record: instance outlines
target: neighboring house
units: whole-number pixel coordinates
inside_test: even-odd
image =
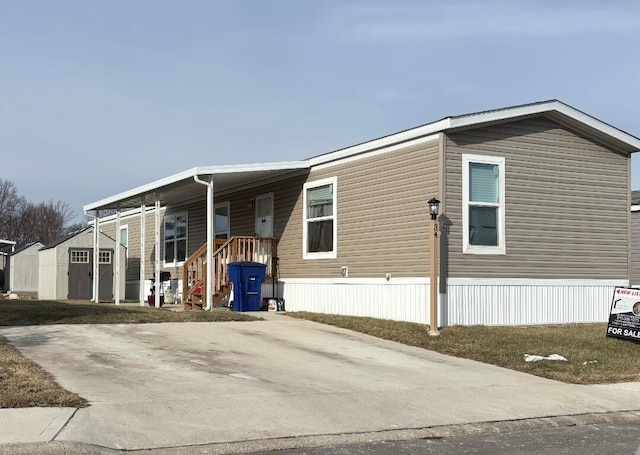
[[[640,191],[631,191],[631,258],[632,260],[631,267],[630,285],[640,287]]]
[[[93,291],[95,271],[94,264],[95,259],[94,250],[95,240],[92,226],[71,234],[39,250],[38,267],[38,299],[45,300],[88,300],[93,298]],[[119,277],[120,286],[116,288],[116,270],[113,259],[116,248],[116,241],[102,232],[99,241],[99,252],[98,256],[99,272],[99,300],[113,300],[117,288],[119,292],[124,292],[125,262],[121,263]],[[122,257],[126,257],[126,248],[121,245],[118,252]]]
[[[606,321],[613,287],[629,284],[631,271],[630,236],[630,155],[640,149],[639,139],[556,100],[452,117],[302,161],[246,165],[197,167],[84,206],[85,212],[95,212],[99,226],[113,234],[125,224],[132,226],[134,218],[125,218],[126,209],[138,208],[139,223],[154,226],[152,235],[128,236],[130,264],[135,242],[144,252],[145,280],[156,270],[181,270],[182,299],[195,304],[202,298],[208,308],[229,293],[226,263],[236,260],[255,260],[266,263],[269,276],[278,275],[287,310],[347,314],[429,323],[429,216],[427,201],[434,196],[441,201],[439,221],[444,231],[439,239],[439,325],[469,324],[527,324]],[[116,209],[118,213],[103,225],[99,217],[101,211]],[[150,255],[149,245],[161,252],[158,262]],[[272,286],[265,284],[262,291],[269,293]]]
[[[39,251],[44,245],[40,242],[32,242],[16,250],[9,256],[9,260],[5,275],[6,282],[8,283],[7,289],[13,293],[37,295],[38,289]]]

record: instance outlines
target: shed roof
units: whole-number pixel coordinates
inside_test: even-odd
[[[75,237],[87,231],[93,231],[93,227],[91,226],[70,233],[47,245],[40,249],[42,251],[54,248]],[[106,237],[115,242],[116,240],[111,237],[103,232],[99,232],[102,236]]]
[[[35,242],[31,242],[17,249],[11,253],[12,256],[20,253],[21,252],[26,250],[34,246],[38,246],[38,244],[41,248],[43,245],[41,242],[37,241]]]

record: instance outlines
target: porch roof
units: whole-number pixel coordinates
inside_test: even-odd
[[[203,185],[195,181],[194,178],[213,178],[215,193],[222,193],[275,181],[294,175],[309,172],[310,165],[308,161],[292,161],[289,162],[196,167],[89,204],[83,207],[84,211],[120,209],[139,207],[143,204],[152,203],[157,200],[163,205],[173,205],[205,197],[206,189]]]

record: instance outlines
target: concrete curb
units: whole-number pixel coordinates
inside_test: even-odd
[[[556,429],[578,426],[601,424],[640,424],[640,410],[625,411],[594,413],[488,422],[448,425],[420,428],[413,428],[360,433],[316,435],[210,444],[149,449],[126,450],[106,448],[84,443],[65,441],[54,441],[43,443],[32,443],[0,445],[0,455],[42,454],[49,455],[70,453],[104,455],[144,452],[151,455],[164,455],[211,454],[220,455],[330,446],[423,439],[434,439]]]
[[[75,414],[77,412],[77,408],[64,408],[48,426],[40,433],[39,437],[39,441],[46,442],[52,441],[62,430]]]

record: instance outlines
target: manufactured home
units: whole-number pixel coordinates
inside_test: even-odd
[[[274,279],[288,310],[369,316],[430,324],[429,304],[430,286],[438,286],[438,326],[458,324],[531,324],[605,321],[613,288],[631,284],[630,156],[640,149],[640,139],[561,102],[554,100],[452,117],[301,161],[243,165],[196,167],[85,205],[85,212],[95,215],[98,227],[115,238],[126,224],[129,255],[116,260],[130,262],[133,271],[128,277],[142,305],[152,277],[166,270],[179,281],[181,298],[186,305],[210,308],[231,292],[226,264],[240,259],[266,263],[268,278],[262,292],[268,296]],[[428,200],[440,200],[434,264],[430,264],[430,218]],[[437,281],[430,282],[430,267],[436,267]]]

